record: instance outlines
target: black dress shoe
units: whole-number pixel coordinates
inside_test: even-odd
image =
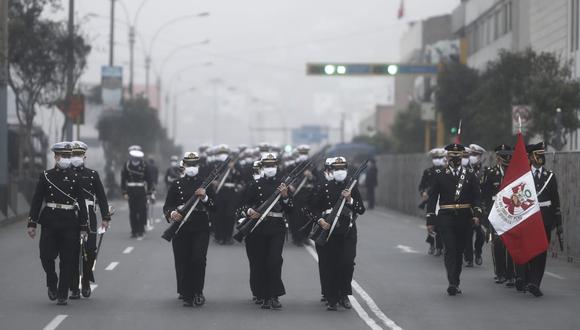
[[[496,284],[502,284],[506,282],[506,279],[504,277],[500,276],[499,275],[495,281]]]
[[[206,300],[203,294],[198,294],[194,295],[194,304],[197,306],[201,306],[205,304]]]
[[[178,294],[178,298],[176,299],[180,300],[183,300],[184,298],[182,294]]]
[[[282,304],[280,302],[278,297],[275,297],[271,299],[271,305],[272,309],[280,309],[282,308]]]
[[[336,303],[328,303],[327,306],[327,310],[330,311],[336,311],[338,310],[337,305]]]
[[[68,300],[65,298],[58,298],[57,305],[66,305],[68,304]]]
[[[327,302],[327,300],[325,296],[323,295],[322,294],[320,301],[323,302]]]
[[[50,301],[54,301],[57,299],[58,293],[57,295],[57,290],[55,289],[48,288],[48,296]]]
[[[528,284],[526,289],[536,297],[540,297],[544,295],[543,294],[539,287],[537,285],[533,284]]]
[[[525,283],[522,278],[517,278],[515,281],[515,287],[518,292],[526,292],[526,287]]]
[[[482,264],[482,258],[479,254],[479,256],[476,256],[475,259],[475,264],[479,266],[483,265]]]
[[[467,261],[466,265],[464,266],[467,268],[473,268],[474,266],[473,261]]]
[[[436,251],[434,255],[435,256],[437,257],[442,255],[442,249],[436,249]]]
[[[184,298],[183,301],[183,306],[186,307],[193,307],[193,299],[188,299]]]
[[[253,302],[257,305],[261,305],[265,303],[263,302],[266,301],[262,298],[255,298],[257,299]]]
[[[347,309],[351,309],[352,307],[351,303],[350,302],[348,297],[346,296],[339,300],[339,304],[344,308]]]
[[[515,280],[513,279],[508,279],[506,283],[505,282],[506,287],[511,288],[513,288],[515,285]]]
[[[428,255],[433,255],[435,251],[435,250],[434,246],[430,246],[428,250]]]
[[[453,285],[450,285],[447,290],[447,292],[449,296],[454,296],[461,292],[460,291],[457,286]]]
[[[83,286],[81,292],[82,296],[85,298],[89,298],[91,295],[92,291],[90,285],[88,286]]]
[[[75,290],[71,290],[71,295],[70,293],[69,299],[73,300],[77,300],[80,299],[80,290],[78,289],[73,289]]]
[[[271,307],[271,300],[269,299],[264,299],[264,300],[261,306],[261,309],[271,309],[272,305]]]

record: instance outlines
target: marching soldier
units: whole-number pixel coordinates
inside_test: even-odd
[[[200,306],[206,302],[203,293],[205,278],[206,260],[209,241],[209,218],[208,211],[216,209],[211,186],[207,191],[201,187],[204,178],[199,173],[199,164],[200,158],[196,152],[186,152],[183,159],[184,171],[184,177],[175,181],[171,186],[168,192],[163,210],[168,221],[184,221],[177,209],[194,195],[200,198],[201,203],[197,205],[187,221],[172,240],[175,263],[178,293],[183,300],[183,305],[187,307]]]
[[[256,220],[262,216],[256,211],[257,207],[265,202],[276,190],[280,190],[281,198],[264,219],[262,223],[251,233],[245,239],[246,249],[250,265],[250,285],[256,298],[256,304],[261,304],[261,309],[278,309],[283,308],[278,298],[286,293],[281,276],[283,260],[282,255],[286,232],[285,219],[284,213],[292,212],[293,202],[286,185],[281,182],[281,176],[278,172],[278,159],[271,153],[267,153],[261,160],[264,176],[249,186],[244,193],[242,207],[246,216]]]
[[[88,237],[84,247],[85,251],[81,251],[83,260],[82,267],[82,275],[81,288],[83,289],[79,293],[79,258],[75,258],[75,265],[72,278],[70,299],[80,299],[80,293],[86,298],[90,297],[91,293],[90,283],[95,281],[92,268],[95,260],[97,247],[97,217],[95,209],[97,204],[101,214],[101,227],[107,230],[111,217],[109,211],[109,207],[102,182],[101,181],[98,172],[84,166],[84,161],[86,157],[87,145],[80,141],[72,141],[72,154],[71,163],[74,174],[77,181],[80,185],[82,194],[86,204],[88,213],[89,225]]]
[[[464,259],[466,263],[466,267],[473,267],[475,262],[476,265],[482,265],[482,249],[485,242],[485,234],[481,225],[474,225],[472,231],[468,235],[468,239],[464,253]],[[476,144],[472,144],[468,147],[470,151],[469,156],[469,166],[474,172],[481,183],[481,174],[482,156],[485,151],[485,149]],[[475,241],[472,239],[475,234]]]
[[[335,157],[332,162],[331,167],[333,180],[325,182],[319,186],[313,199],[312,211],[318,217],[317,222],[324,230],[329,230],[331,225],[325,221],[324,216],[330,212],[338,199],[342,196],[346,198],[346,203],[334,231],[324,246],[316,244],[316,248],[319,259],[319,268],[323,295],[327,302],[327,310],[336,311],[338,304],[347,309],[352,309],[348,296],[353,294],[351,284],[353,276],[355,262],[357,237],[357,229],[353,219],[365,213],[365,207],[358,189],[355,185],[351,192],[347,186],[347,164],[344,157]]]
[[[528,156],[531,164],[531,168],[545,229],[546,235],[549,243],[551,240],[552,232],[555,228],[558,235],[562,235],[562,220],[560,206],[560,202],[556,177],[553,172],[545,168],[545,146],[543,142],[526,146]],[[517,285],[521,287],[525,283],[525,289],[537,297],[543,296],[540,286],[545,270],[547,258],[547,251],[529,261],[526,265],[518,266],[518,278]]]
[[[495,232],[488,219],[489,214],[493,206],[495,198],[500,189],[501,183],[506,172],[508,166],[511,159],[513,150],[510,146],[503,144],[495,147],[496,161],[496,165],[485,169],[483,175],[481,182],[482,200],[485,213],[485,219],[484,225],[491,236],[492,248],[492,256],[494,265],[495,283],[500,284],[506,283],[508,287],[514,286],[514,280],[515,276],[514,263],[504,244]]]
[[[306,238],[300,230],[306,223],[306,217],[301,210],[302,208],[307,206],[308,201],[312,198],[316,181],[311,169],[306,169],[298,178],[295,183],[291,188],[295,210],[289,214],[289,227],[293,243],[298,246],[302,246]],[[288,174],[295,168],[304,162],[305,162],[309,159],[310,146],[306,145],[301,145],[296,148],[298,154],[294,164],[290,165],[286,170]]]
[[[445,248],[444,260],[449,284],[447,292],[451,297],[461,293],[459,289],[463,255],[468,234],[472,229],[473,224],[478,225],[482,211],[480,204],[480,186],[473,170],[468,169],[461,165],[465,150],[465,146],[458,144],[450,144],[445,148],[449,165],[446,169],[437,169],[432,184],[427,205],[427,225],[429,232],[433,232],[436,225],[440,226],[440,232]],[[436,205],[439,200],[439,214],[435,214]]]
[[[155,188],[152,181],[152,177],[146,164],[143,159],[144,153],[132,146],[129,152],[129,158],[122,170],[121,175],[121,188],[123,193],[123,197],[128,200],[129,205],[131,232],[131,238],[142,237],[145,231],[145,227],[147,220],[147,198],[152,195]]]
[[[170,163],[170,167],[166,170],[165,179],[166,188],[168,191],[170,187],[174,181],[178,180],[181,176],[182,175],[180,166],[178,156],[171,156]]]
[[[237,181],[238,174],[233,162],[228,169],[215,183],[214,187],[216,192],[216,203],[221,206],[215,211],[214,232],[216,242],[221,245],[233,243],[232,237],[236,219],[234,214],[239,202],[239,197],[238,195],[239,189]],[[230,155],[230,148],[226,145],[220,145],[216,151],[216,166],[226,161]]]
[[[61,142],[53,145],[51,149],[55,156],[56,166],[52,169],[44,171],[40,175],[31,204],[27,228],[28,235],[33,239],[36,235],[36,228],[39,223],[42,227],[39,246],[41,263],[46,274],[48,296],[51,301],[58,300],[57,305],[66,305],[69,288],[72,278],[76,255],[80,239],[84,239],[87,235],[88,225],[86,206],[80,183],[70,169],[72,146],[69,142]],[[55,260],[59,256],[59,276],[55,269]]]
[[[429,153],[432,159],[432,166],[424,170],[419,186],[419,192],[423,201],[419,206],[420,209],[424,209],[427,204],[429,194],[436,171],[444,168],[445,164],[444,158],[445,156],[445,149],[439,148],[434,148]],[[428,233],[425,241],[429,244],[428,254],[438,256],[442,255],[443,241],[438,235],[439,231],[437,227],[435,227],[434,231]]]

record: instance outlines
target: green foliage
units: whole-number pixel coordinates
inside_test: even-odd
[[[513,143],[511,110],[512,105],[529,105],[532,109],[532,122],[526,133],[527,137],[538,135],[548,143],[557,128],[555,119],[556,109],[562,108],[562,127],[569,131],[578,128],[579,124],[575,111],[580,105],[580,82],[571,79],[570,63],[564,62],[552,53],[537,53],[531,50],[517,53],[501,52],[498,59],[489,63],[485,71],[480,74],[464,65],[453,63],[447,64],[438,76],[438,86],[436,102],[437,108],[443,115],[443,120],[447,127],[457,126],[458,120],[462,118],[462,142],[473,142],[491,148],[501,143]]]
[[[424,149],[424,144],[425,134],[424,123],[421,119],[421,105],[412,101],[406,111],[402,111],[397,114],[392,129],[392,133],[394,140],[395,151],[402,153],[422,152]]]

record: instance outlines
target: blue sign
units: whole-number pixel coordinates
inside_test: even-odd
[[[303,144],[318,144],[328,139],[328,127],[317,125],[307,125],[299,128],[292,129],[292,142],[294,145]]]

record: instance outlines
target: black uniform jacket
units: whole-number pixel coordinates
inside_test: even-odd
[[[419,188],[419,192],[421,193],[425,192],[429,193],[430,188],[432,185],[433,180],[436,173],[436,169],[441,169],[441,167],[432,166],[424,170],[423,174],[420,181]]]
[[[441,208],[438,214],[456,214],[471,211],[473,216],[480,217],[482,213],[481,204],[481,196],[480,185],[473,169],[461,167],[459,175],[454,175],[450,166],[443,169],[436,169],[427,205],[427,225],[434,225],[436,205],[438,200]],[[443,209],[448,205],[470,205],[470,208],[450,209]],[[459,185],[462,175],[464,176],[463,183],[460,188]],[[455,197],[458,190],[459,192],[458,198]]]
[[[80,183],[81,189],[81,193],[84,199],[95,205],[99,205],[100,212],[103,220],[110,221],[111,217],[109,213],[109,206],[103,185],[98,172],[83,166],[72,169],[75,173]]]
[[[85,232],[88,228],[88,218],[85,200],[82,193],[80,181],[73,170],[69,169],[60,169],[56,167],[52,169],[43,171],[40,175],[31,204],[28,227],[35,227],[39,223],[44,226],[56,228],[73,228],[78,227]],[[75,209],[62,209],[73,207]]]
[[[241,209],[245,212],[250,208],[255,210],[266,201],[269,197],[273,195],[282,182],[278,175],[271,178],[264,177],[250,183],[245,190],[242,197],[242,205]],[[258,227],[257,226],[253,233],[270,234],[284,232],[286,228],[284,217],[280,216],[283,213],[287,213],[292,212],[293,206],[293,199],[291,195],[286,199],[280,198],[269,213],[277,216],[267,216]]]
[[[343,190],[348,189],[347,185],[350,180],[348,178],[341,182],[334,180],[329,181],[325,180],[320,182],[316,189],[311,205],[311,209],[313,213],[317,218],[312,220],[316,221],[320,218],[325,218],[325,217],[335,205],[341,196]],[[339,218],[339,222],[335,228],[334,234],[345,233],[358,215],[364,214],[366,210],[357,186],[352,189],[351,194],[353,200],[352,204],[346,203]]]
[[[553,229],[557,226],[561,225],[562,221],[561,217],[560,202],[556,177],[554,173],[542,167],[541,171],[540,178],[534,175],[534,181],[540,207],[545,227],[549,230]]]
[[[200,188],[204,180],[202,176],[198,175],[191,177],[186,175],[186,176],[173,182],[167,194],[165,203],[163,207],[164,214],[167,220],[170,221],[171,212],[177,210],[178,207],[184,204],[193,196],[195,191]],[[214,192],[210,185],[206,190],[207,200],[199,202],[187,221],[183,226],[182,230],[185,229],[189,231],[205,231],[209,230],[209,220],[208,211],[215,212]]]
[[[121,173],[121,186],[122,192],[130,194],[134,193],[138,194],[142,194],[146,192],[148,194],[152,193],[155,189],[149,169],[149,167],[142,161],[135,165],[130,160],[126,162]],[[139,185],[141,186],[135,186],[135,184]]]
[[[494,201],[496,196],[500,189],[501,183],[505,174],[505,170],[499,165],[496,165],[492,167],[485,168],[481,181],[481,194],[483,205],[483,210],[486,216],[488,216],[493,206]]]

